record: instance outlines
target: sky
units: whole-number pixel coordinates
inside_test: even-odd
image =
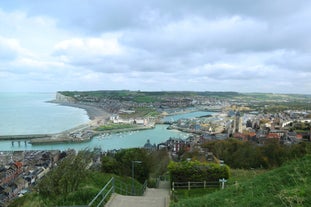
[[[55,0],[51,1],[29,0],[11,0],[0,2],[0,91],[13,92],[40,91],[49,92],[69,90],[125,90],[158,91],[225,91],[311,94],[311,1],[307,0],[234,0],[105,0]]]

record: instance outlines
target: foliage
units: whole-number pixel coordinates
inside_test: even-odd
[[[164,175],[167,171],[167,167],[169,163],[170,160],[168,152],[164,149],[163,150],[159,150],[151,152],[148,156],[149,156],[149,160],[151,168],[151,176],[155,178],[157,178],[160,176]]]
[[[59,163],[58,167],[53,170],[39,182],[37,186],[40,197],[47,197],[53,199],[57,199],[61,195],[66,199],[68,194],[75,191],[79,188],[79,184],[88,176],[88,172],[86,169],[89,164],[90,164],[91,160],[91,153],[88,151],[80,151],[77,155],[71,154],[69,155],[61,161]]]
[[[221,166],[220,164],[211,163],[195,161],[183,161],[181,162],[170,162],[168,169],[170,173],[171,179],[171,181],[177,182],[200,181],[217,181],[222,178],[228,179],[230,174],[229,169],[229,167],[225,165]]]
[[[135,178],[136,179],[142,183],[144,183],[149,177],[150,170],[151,168],[149,160],[147,151],[143,149],[139,148],[133,148],[129,149],[123,149],[114,154],[108,154],[106,158],[105,155],[102,159],[102,171],[106,173],[116,173],[117,175],[128,176],[132,176],[132,165],[134,165],[135,175],[134,174]],[[141,163],[134,162],[134,164],[133,161],[141,161]]]
[[[311,156],[309,155],[297,160],[294,160],[281,167],[259,175],[251,179],[249,179],[238,181],[224,189],[210,194],[207,194],[201,197],[182,200],[177,203],[172,203],[171,207],[197,207],[210,206],[221,207],[230,206],[234,207],[247,206],[257,207],[264,206],[310,206],[311,204],[311,197],[309,196],[311,192],[311,174],[307,169],[311,169]]]
[[[222,160],[232,168],[242,168],[246,169],[255,168],[271,168],[280,166],[287,161],[295,158],[304,156],[308,152],[310,147],[310,143],[302,143],[291,145],[281,145],[278,141],[274,140],[267,141],[265,145],[259,147],[256,143],[246,142],[241,141],[234,139],[228,139],[230,140],[215,141],[204,144],[203,147],[214,153],[215,156]]]
[[[294,121],[294,122],[290,124],[290,128],[292,131],[296,131],[297,132],[298,130],[302,132],[308,132],[311,128],[311,123],[298,121]]]
[[[135,112],[129,114],[125,113],[119,114],[121,118],[127,119],[131,118],[142,117],[155,117],[159,115],[160,113],[155,109],[151,107],[134,107],[131,109]]]
[[[133,128],[135,126],[132,124],[119,123],[117,124],[112,123],[110,124],[103,125],[101,126],[96,128],[96,129],[94,130],[99,131],[114,130],[121,129]]]

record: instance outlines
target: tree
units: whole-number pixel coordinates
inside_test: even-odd
[[[103,172],[106,172],[115,173],[122,176],[131,176],[132,170],[132,161],[141,161],[141,163],[137,164],[135,164],[135,177],[139,182],[144,183],[149,177],[151,166],[151,162],[149,158],[148,153],[145,149],[137,148],[133,148],[129,149],[123,149],[119,151],[115,154],[107,155],[111,157],[104,157],[102,158],[103,162],[103,166],[102,168]],[[113,169],[111,169],[115,166],[117,168]]]
[[[55,168],[47,175],[40,181],[37,187],[40,195],[52,199],[56,198],[60,195],[63,195],[65,197],[70,193],[78,189],[80,183],[86,178],[88,173],[87,168],[91,162],[91,152],[87,151],[80,151],[77,155],[73,154],[69,155],[61,161],[59,163],[57,167]]]

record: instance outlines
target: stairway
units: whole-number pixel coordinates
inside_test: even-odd
[[[159,186],[159,188],[147,188],[144,196],[126,196],[117,194],[113,194],[110,199],[108,203],[104,206],[109,207],[161,207],[168,207],[169,203],[170,183],[166,181],[160,181]]]

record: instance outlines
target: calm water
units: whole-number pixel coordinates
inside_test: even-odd
[[[152,144],[158,144],[166,140],[171,137],[187,138],[188,136],[187,134],[174,130],[167,130],[167,125],[157,125],[154,129],[130,132],[119,133],[102,136],[94,137],[91,141],[83,143],[66,143],[60,144],[38,145],[32,145],[21,140],[19,144],[16,140],[13,146],[11,141],[0,141],[0,151],[4,151],[8,150],[10,151],[33,150],[64,150],[71,149],[80,150],[89,149],[100,148],[105,151],[115,149],[127,148],[138,147],[143,147],[148,138]]]
[[[55,93],[0,93],[0,135],[32,134],[55,133],[63,131],[89,121],[89,119],[85,110],[77,108],[63,106],[45,102],[55,99]]]
[[[46,103],[45,101],[54,99],[54,94],[49,93],[35,94],[0,94],[1,99],[0,111],[1,115],[0,134],[24,134],[53,133],[62,131],[66,129],[72,128],[80,124],[87,122],[88,118],[85,111],[81,109],[56,105],[57,104]],[[24,141],[16,142],[12,143],[11,141],[0,141],[0,151],[42,150],[62,150],[73,149],[78,150],[100,148],[105,151],[115,149],[137,147],[142,147],[146,142],[149,139],[152,144],[158,144],[172,137],[181,138],[187,138],[188,134],[174,130],[167,130],[167,125],[157,125],[154,129],[113,134],[95,137],[90,142],[80,143],[72,143],[56,144],[40,145],[34,146]],[[184,117],[191,118],[211,114],[210,112],[193,112],[191,113],[167,117],[168,120],[176,120]]]

